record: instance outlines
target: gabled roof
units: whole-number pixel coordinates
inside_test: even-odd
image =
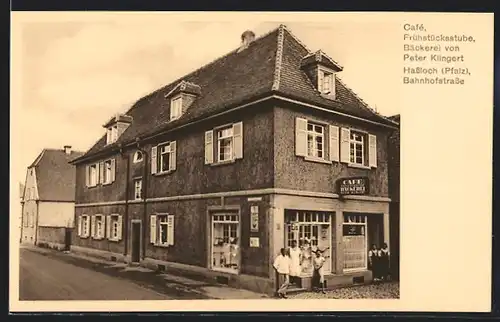
[[[71,161],[83,155],[83,152],[71,151],[71,154],[66,154],[64,150],[50,149],[44,149],[31,165],[27,169],[35,168],[39,200],[56,201],[74,201],[75,197],[75,166],[69,163]]]
[[[106,145],[106,135],[102,136],[83,156],[87,157],[107,149],[113,149],[120,145],[134,142],[138,136],[142,138],[149,135],[172,129],[195,120],[223,111],[239,104],[243,104],[273,94],[315,105],[375,122],[395,126],[393,122],[373,110],[338,78],[336,82],[336,93],[337,97],[335,101],[324,97],[317,91],[301,67],[302,58],[315,54],[306,48],[283,24],[278,28],[254,40],[248,47],[241,51],[236,49],[208,64],[138,100],[126,113],[134,120],[115,143]],[[200,94],[182,117],[174,121],[170,121],[169,110],[170,100],[164,97],[174,91],[183,82],[199,86]],[[341,66],[319,50],[322,59],[326,59],[331,63]]]

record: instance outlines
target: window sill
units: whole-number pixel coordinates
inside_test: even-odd
[[[121,240],[117,238],[108,238],[109,241],[115,242],[119,242]]]
[[[102,240],[105,238],[103,237],[92,237],[93,240]]]
[[[221,166],[225,165],[234,164],[236,161],[236,159],[231,159],[233,160],[222,161],[214,163],[212,163],[209,165],[213,167],[217,166]]]
[[[102,183],[102,187],[103,186],[111,185],[113,183],[111,182],[107,183]]]
[[[363,165],[351,163],[348,163],[348,167],[363,169],[370,170],[371,168],[371,167]]]
[[[164,244],[155,244],[152,246],[156,247],[167,248],[172,245]]]
[[[332,162],[321,158],[317,158],[311,157],[306,156],[305,158],[304,156],[304,160],[306,161],[320,163],[328,164],[332,164]]]
[[[155,173],[154,176],[161,176],[168,175],[174,172],[176,170],[167,170],[169,171],[159,172]]]

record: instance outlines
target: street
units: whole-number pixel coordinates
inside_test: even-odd
[[[19,288],[20,300],[157,300],[180,299],[202,299],[207,297],[193,288],[186,287],[179,283],[169,283],[161,276],[147,272],[141,273],[140,268],[135,269],[121,269],[120,265],[111,266],[97,262],[92,262],[50,252],[45,253],[27,248],[20,248],[20,281]]]

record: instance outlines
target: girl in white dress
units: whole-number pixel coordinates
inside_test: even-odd
[[[302,256],[300,248],[297,245],[297,241],[293,239],[291,247],[289,251],[290,255],[290,274],[291,282],[293,283],[297,282],[299,277],[300,277],[301,271],[301,262]]]

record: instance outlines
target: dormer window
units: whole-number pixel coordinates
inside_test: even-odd
[[[177,96],[171,100],[170,117],[171,120],[179,119],[182,113],[182,96]]]
[[[333,96],[335,95],[334,80],[335,82],[334,74],[333,72],[325,69],[320,68],[318,71],[319,75],[318,76],[318,89],[321,93],[321,94]]]
[[[119,126],[115,125],[110,127],[107,129],[107,144],[110,144],[116,142],[118,138],[118,127]]]

